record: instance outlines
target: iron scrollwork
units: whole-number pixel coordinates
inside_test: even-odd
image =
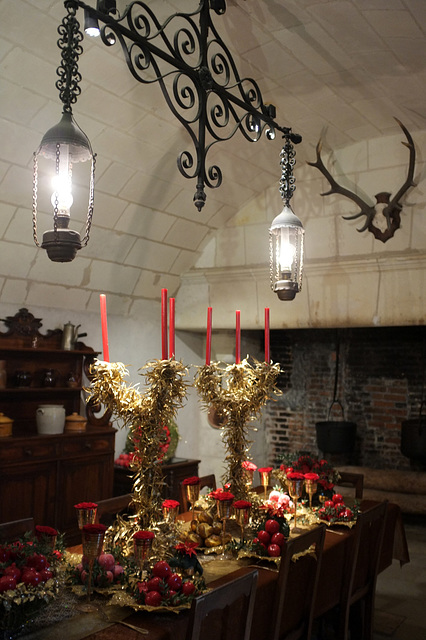
[[[200,0],[198,8],[191,13],[177,12],[161,23],[147,4],[140,0],[133,0],[121,14],[116,8],[100,11],[90,7],[80,0],[65,0],[87,11],[101,23],[100,34],[105,46],[113,46],[118,41],[122,48],[127,66],[135,79],[144,84],[159,83],[163,95],[169,108],[188,133],[193,145],[193,150],[182,150],[177,159],[178,169],[185,178],[197,178],[197,184],[194,203],[200,212],[207,198],[203,187],[218,188],[222,182],[222,172],[217,165],[208,166],[208,152],[218,142],[229,140],[238,130],[248,141],[257,142],[264,131],[269,139],[274,139],[276,130],[287,133],[289,129],[280,127],[274,120],[275,112],[273,105],[265,105],[260,90],[255,80],[240,77],[230,52],[216,30],[210,16],[210,8],[218,15],[225,13],[226,5],[224,0]]]

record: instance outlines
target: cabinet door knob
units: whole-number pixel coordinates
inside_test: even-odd
[[[85,448],[90,450],[92,447],[92,443],[90,442],[86,442],[85,444]]]
[[[24,450],[24,454],[27,456],[32,456],[33,454],[33,453],[32,449],[28,449],[30,448]]]

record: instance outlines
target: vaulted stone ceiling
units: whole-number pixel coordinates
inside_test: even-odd
[[[100,290],[108,294],[111,312],[127,313],[136,298],[158,299],[161,287],[167,287],[171,296],[179,289],[180,276],[194,265],[212,235],[259,193],[278,183],[280,139],[251,144],[238,135],[215,148],[212,158],[223,169],[223,185],[215,191],[207,189],[207,202],[200,214],[192,203],[196,181],[183,179],[176,166],[176,155],[189,147],[188,137],[168,108],[158,86],[141,86],[129,73],[118,45],[108,48],[99,40],[85,38],[80,63],[82,93],[73,109],[74,117],[90,139],[97,156],[97,172],[94,222],[89,246],[80,252],[73,263],[52,266],[44,252],[34,247],[31,226],[32,155],[45,131],[60,119],[61,106],[55,84],[60,52],[56,45],[58,25],[66,11],[59,0],[2,0],[0,27],[0,289],[2,302],[75,308],[98,310]],[[216,28],[231,50],[241,76],[250,76],[258,82],[265,101],[277,106],[277,122],[304,136],[297,150],[297,164],[313,158],[314,145],[322,134],[331,148],[340,148],[358,141],[399,132],[393,117],[398,117],[412,133],[426,127],[426,3],[422,0],[228,0],[226,14],[214,17]],[[195,10],[198,0],[147,0],[161,21],[174,12]],[[87,207],[81,184],[75,190],[72,217],[81,232]],[[51,227],[47,208],[39,214],[41,231]]]

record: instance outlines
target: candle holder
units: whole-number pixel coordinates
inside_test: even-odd
[[[89,567],[87,582],[87,602],[89,603],[91,598],[92,582],[93,568],[95,559],[99,557],[102,552],[105,533],[107,526],[100,524],[85,524],[82,529],[82,537],[83,555],[87,558]]]
[[[237,501],[233,505],[237,523],[239,524],[241,531],[241,536],[240,540],[241,548],[244,544],[244,538],[245,528],[248,524],[250,519],[250,511],[251,505],[249,502],[241,501]]]
[[[264,490],[264,499],[266,502],[268,495],[267,497],[267,492],[268,488],[270,485],[270,483],[272,468],[268,467],[269,468],[259,468],[258,470],[260,477],[261,485],[263,486]]]
[[[297,503],[298,499],[302,496],[303,492],[304,480],[303,476],[300,478],[287,478],[287,485],[289,494],[292,499],[294,503],[294,525],[292,531],[295,533],[300,533],[302,530],[297,527]]]
[[[234,500],[234,496],[229,493],[223,493],[221,499],[217,498],[216,501],[217,514],[219,519],[222,523],[222,545],[223,549],[222,553],[218,558],[222,560],[227,558],[225,551],[225,543],[226,525],[226,521],[229,520],[232,514],[232,505]],[[228,497],[223,497],[225,495]]]
[[[135,560],[139,568],[142,580],[144,575],[146,558],[148,552],[152,546],[154,537],[154,533],[150,531],[140,531],[133,534],[134,552]]]

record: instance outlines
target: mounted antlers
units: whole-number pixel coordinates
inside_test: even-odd
[[[393,236],[395,232],[400,226],[400,215],[402,208],[400,201],[403,195],[407,192],[410,187],[417,186],[413,181],[415,162],[415,148],[411,135],[403,124],[396,118],[395,118],[405,135],[408,142],[402,142],[409,150],[409,164],[407,178],[396,194],[390,200],[391,194],[387,192],[381,192],[375,195],[376,200],[376,204],[385,204],[382,213],[386,222],[386,226],[384,230],[375,225],[374,221],[378,222],[376,205],[369,205],[359,196],[353,192],[339,185],[326,168],[322,160],[321,155],[322,144],[320,139],[316,147],[316,152],[317,158],[316,162],[307,162],[308,165],[318,168],[328,181],[332,189],[321,194],[323,196],[334,194],[340,194],[350,199],[360,208],[360,212],[349,216],[343,216],[343,218],[349,220],[356,219],[364,215],[366,216],[365,224],[357,231],[362,232],[367,229],[372,232],[375,238],[384,242]]]

